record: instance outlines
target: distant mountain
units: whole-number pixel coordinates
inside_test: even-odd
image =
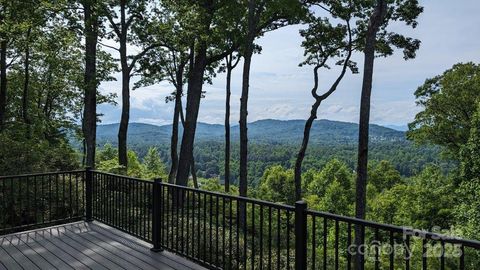
[[[248,127],[249,141],[260,143],[293,143],[298,144],[303,137],[303,133],[305,122],[304,120],[274,120],[268,119],[249,123]],[[327,120],[317,120],[313,125],[310,138],[312,143],[320,143],[324,144],[339,143],[355,143],[358,138],[358,124]],[[139,123],[130,123],[128,133],[128,139],[130,144],[149,144],[153,145],[168,144],[170,139],[172,126],[170,125],[161,126]],[[224,126],[215,124],[198,123],[196,133],[196,141],[199,142],[224,140]],[[405,141],[405,133],[394,129],[372,124],[370,127],[370,139],[373,141]],[[100,125],[97,130],[97,141],[101,145],[107,142],[116,143],[117,141],[118,124],[111,124],[107,125]],[[236,125],[231,128],[232,141],[239,139],[239,127]]]
[[[405,132],[409,130],[408,125],[386,125],[384,126],[398,131],[402,131]]]

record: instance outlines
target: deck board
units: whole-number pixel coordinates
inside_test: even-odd
[[[141,240],[103,224],[96,222],[91,223],[78,222],[9,235],[0,236],[0,270],[21,269],[96,269],[104,270],[117,269],[140,269],[153,270],[157,269],[174,270],[206,269],[192,262],[168,252],[155,253],[150,250],[151,245]]]

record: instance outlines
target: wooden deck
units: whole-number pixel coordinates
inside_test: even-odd
[[[97,222],[89,223],[77,222],[69,224],[2,236],[0,236],[0,269],[47,269],[126,269],[205,269],[192,262],[168,252],[155,253],[150,251],[151,245],[113,228]]]

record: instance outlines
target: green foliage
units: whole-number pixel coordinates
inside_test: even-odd
[[[406,179],[390,188],[379,193],[367,204],[371,207],[368,213],[368,219],[391,224],[410,226],[430,230],[435,227],[448,228],[453,225],[452,204],[452,193],[453,187],[451,178],[444,176],[438,167],[430,166],[424,169],[419,175]]]
[[[477,110],[472,118],[471,128],[468,143],[464,145],[461,151],[461,171],[460,175],[462,180],[457,191],[457,195],[460,201],[455,211],[459,223],[464,225],[462,227],[466,236],[475,239],[480,239],[480,234],[478,229],[480,225],[480,171],[480,101],[477,105]]]
[[[418,105],[422,106],[424,110],[417,114],[414,122],[409,124],[408,138],[419,143],[431,143],[444,147],[451,158],[458,159],[461,148],[467,143],[471,128],[472,117],[476,109],[476,105],[480,96],[480,65],[471,63],[457,64],[443,74],[427,80],[423,85],[419,87],[415,93]]]
[[[145,178],[152,179],[161,177],[165,177],[167,171],[166,167],[159,156],[158,149],[154,147],[151,147],[148,151],[147,155],[144,157],[143,162],[145,169],[147,173],[147,177]]]
[[[24,128],[11,126],[9,129],[0,133],[0,171],[2,175],[15,175],[35,172],[62,171],[74,170],[79,168],[79,154],[75,152],[65,139],[60,136],[55,139],[47,139],[41,134],[34,133],[29,137],[24,136],[25,132]]]
[[[401,182],[401,176],[399,172],[393,165],[393,164],[385,160],[382,160],[373,168],[369,170],[369,175],[368,182],[375,188],[377,192],[380,192],[392,188],[396,184]]]
[[[128,152],[128,160],[129,164],[126,175],[137,178],[152,179],[159,178],[166,179],[167,175],[166,168],[159,155],[158,151],[155,147],[151,147],[148,151],[147,155],[143,158],[143,162],[140,161],[136,153],[130,149]],[[98,170],[117,174],[125,174],[124,167],[118,165],[118,160],[117,151],[110,144],[106,144],[98,153],[97,168]]]
[[[274,202],[278,202],[292,205],[295,203],[294,184],[294,179],[293,170],[286,170],[281,166],[274,166],[266,169],[262,177],[258,190],[257,196],[262,199]]]

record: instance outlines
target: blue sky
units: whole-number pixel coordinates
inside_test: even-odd
[[[391,25],[391,29],[422,40],[422,44],[415,60],[404,61],[401,51],[388,58],[376,58],[372,100],[371,122],[384,125],[405,125],[411,121],[420,108],[416,107],[413,93],[426,79],[441,73],[456,63],[471,61],[480,63],[480,0],[431,0],[421,2],[425,9],[419,20],[419,26],[413,30],[400,24]],[[300,45],[302,40],[298,33],[300,26],[291,26],[268,34],[256,41],[263,47],[262,53],[253,57],[249,102],[249,123],[261,119],[307,119],[313,101],[310,93],[313,75],[311,67],[297,67],[303,59],[303,51]],[[130,121],[147,123],[159,125],[170,124],[172,120],[173,103],[165,104],[165,98],[173,89],[170,85],[164,83],[132,91]],[[319,118],[352,122],[358,122],[362,72],[361,68],[359,74],[347,74],[337,90],[320,108]],[[225,74],[219,74],[213,81],[213,85],[205,85],[206,98],[202,100],[198,121],[210,123],[224,123]],[[232,124],[237,123],[239,118],[239,103],[241,88],[241,63],[233,73],[232,92]],[[101,123],[117,123],[120,118],[120,107],[102,105],[99,112],[104,114]],[[320,87],[328,87],[338,74],[338,69],[323,70],[320,76]],[[102,92],[114,92],[120,95],[121,83],[117,81],[104,83],[99,87]],[[353,58],[358,62],[359,67],[363,67],[363,55],[357,53]]]

